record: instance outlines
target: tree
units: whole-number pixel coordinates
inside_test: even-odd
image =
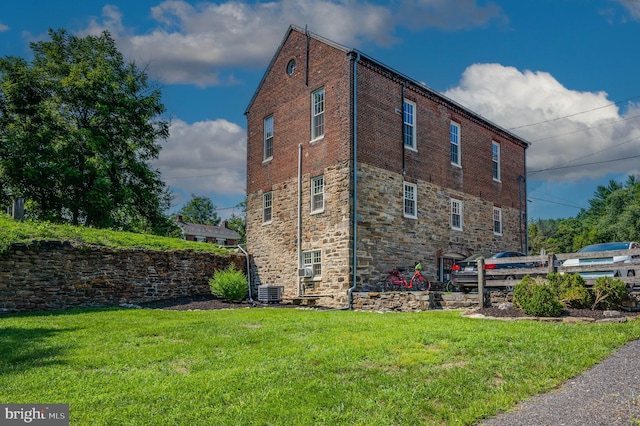
[[[0,191],[21,195],[30,201],[30,217],[60,222],[162,233],[169,225],[163,211],[169,206],[169,193],[158,172],[149,166],[148,161],[157,158],[161,148],[158,142],[169,136],[169,123],[158,117],[165,111],[159,88],[149,86],[147,75],[132,62],[126,63],[108,32],[82,38],[69,34],[64,30],[49,30],[50,40],[31,43],[34,59],[29,63],[20,57],[0,58]]]
[[[228,221],[228,227],[238,233],[241,237],[239,244],[244,244],[246,241],[246,205],[246,201],[242,202],[235,206],[241,210],[245,215],[241,216],[238,216],[233,213]]]
[[[587,210],[583,210],[574,218],[552,220],[541,220],[529,223],[529,242],[532,249],[544,248],[557,253],[568,252],[574,252],[587,245],[611,241],[638,241],[640,237],[640,183],[635,176],[629,176],[624,185],[611,180],[607,186],[598,186],[594,194],[594,198],[589,201],[591,207]]]
[[[183,217],[183,221],[193,223],[218,226],[221,221],[216,212],[216,208],[210,198],[193,194],[192,193],[190,202],[187,202],[177,213]]]

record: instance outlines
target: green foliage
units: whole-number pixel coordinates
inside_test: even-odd
[[[592,297],[586,286],[584,279],[578,274],[567,274],[551,273],[547,275],[548,286],[562,304],[566,307],[580,309],[590,307],[592,302]]]
[[[0,338],[0,401],[62,401],[72,406],[73,425],[137,425],[162,424],[187,425],[476,425],[501,412],[510,411],[518,402],[553,389],[596,364],[628,342],[640,338],[640,321],[598,326],[580,326],[527,321],[517,322],[472,320],[453,310],[422,312],[397,312],[380,315],[373,312],[333,311],[264,308],[215,311],[171,311],[147,309],[93,309],[3,316]],[[194,400],[203,402],[194,410]],[[338,374],[349,380],[336,380]]]
[[[559,316],[562,310],[563,306],[550,286],[543,280],[538,278],[534,279],[529,276],[525,276],[522,281],[515,286],[514,291],[514,300],[517,306],[521,307],[524,313],[528,315],[544,317],[552,317]]]
[[[241,270],[237,270],[232,262],[226,269],[216,271],[213,276],[209,281],[211,291],[215,296],[234,301],[242,300],[247,296],[248,290],[248,283],[247,278]]]
[[[593,288],[594,300],[593,309],[614,309],[619,307],[628,295],[625,283],[623,281],[609,277],[601,277],[595,280]]]
[[[576,252],[583,247],[591,244],[614,241],[640,241],[640,183],[635,176],[629,176],[624,184],[611,180],[607,186],[598,186],[594,194],[594,198],[589,201],[590,209],[581,211],[575,218],[561,219],[540,219],[529,223],[529,234],[530,250],[537,253],[544,248],[547,252],[562,253]]]
[[[246,200],[237,204],[236,207],[240,209],[244,214],[241,216],[237,216],[233,213],[228,221],[228,227],[236,232],[241,236],[240,240],[237,244],[244,244],[246,241]]]
[[[120,232],[111,230],[90,228],[82,226],[75,226],[67,224],[55,224],[48,222],[36,221],[27,219],[19,222],[15,221],[8,215],[0,213],[0,253],[5,252],[14,243],[29,243],[35,240],[49,240],[68,241],[75,245],[96,245],[117,248],[146,248],[156,250],[187,250],[225,253],[225,249],[221,249],[216,245],[191,242],[180,239],[129,232]]]
[[[58,223],[84,224],[89,226],[166,234],[173,232],[163,212],[169,207],[170,195],[158,172],[150,167],[148,162],[158,157],[160,147],[157,141],[169,137],[169,122],[158,118],[164,111],[160,90],[149,85],[146,73],[138,69],[134,63],[126,63],[108,32],[95,36],[78,37],[63,30],[49,30],[50,40],[31,43],[34,58],[31,62],[15,57],[0,58],[0,187],[3,193],[0,199],[7,200],[9,194],[19,195],[28,200],[26,214],[31,218]]]
[[[198,196],[194,194],[191,194],[191,200],[177,212],[181,215],[184,222],[216,226],[220,224],[220,219],[215,211],[216,209],[210,198],[203,196]]]

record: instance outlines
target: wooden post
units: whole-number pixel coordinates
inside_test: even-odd
[[[478,294],[480,306],[481,309],[485,307],[484,294],[485,283],[484,264],[484,258],[480,257],[477,261],[477,265],[478,289]]]
[[[548,256],[548,273],[550,273],[557,272],[557,268],[556,264],[557,260],[555,254],[551,254],[549,255]]]
[[[24,217],[24,198],[17,197],[19,198],[13,198],[12,211],[12,216],[14,220],[22,220]]]

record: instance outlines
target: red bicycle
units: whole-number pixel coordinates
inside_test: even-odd
[[[431,289],[431,284],[429,280],[421,274],[420,270],[421,270],[420,264],[417,264],[413,275],[408,282],[404,274],[405,268],[397,267],[387,272],[387,277],[384,283],[384,287],[387,291],[408,290],[412,290],[425,291]]]

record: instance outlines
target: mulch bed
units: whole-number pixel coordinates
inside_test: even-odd
[[[527,317],[527,315],[521,309],[514,307],[510,307],[505,309],[501,309],[497,307],[488,307],[476,310],[475,312],[488,317],[503,318],[510,318]],[[604,313],[604,310],[581,309],[566,309],[561,312],[560,318],[561,317],[592,318],[598,320],[607,318]],[[628,317],[635,317],[640,316],[640,312],[636,311],[630,312],[622,311],[622,315]]]
[[[212,295],[202,295],[200,296],[186,297],[143,303],[139,305],[144,308],[170,310],[208,310],[235,309],[255,307],[293,307],[288,304],[272,303],[267,304],[255,302],[254,306],[247,300],[239,302],[232,302],[220,299]]]
[[[237,309],[255,307],[274,307],[293,308],[297,305],[278,303],[262,303],[256,302],[253,306],[249,301],[235,302],[230,302],[225,300],[219,299],[212,295],[203,295],[201,296],[187,297],[144,303],[140,305],[144,308],[170,310],[206,310]],[[500,309],[497,307],[488,307],[474,311],[487,317],[502,318],[509,318],[528,317],[521,309],[513,307],[505,309]],[[561,317],[570,317],[591,318],[598,320],[606,318],[603,310],[579,309],[568,309],[562,311]],[[633,312],[622,312],[624,316],[631,317],[636,317],[640,316],[640,312],[635,311]]]

